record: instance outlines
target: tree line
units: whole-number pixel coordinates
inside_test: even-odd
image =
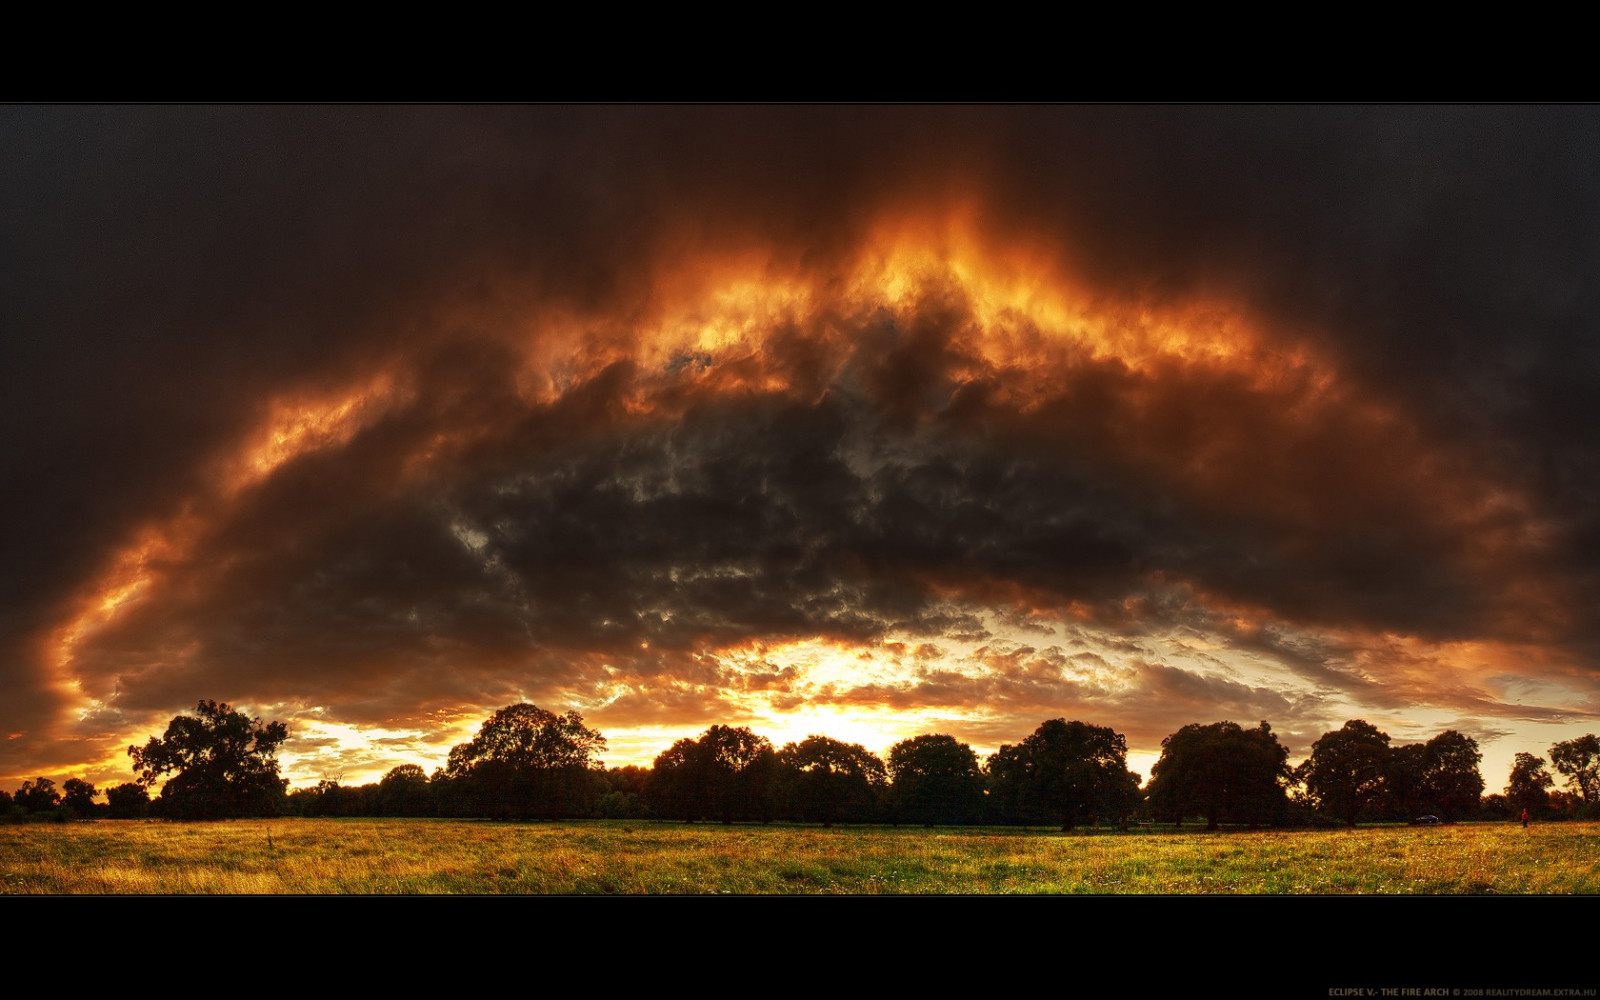
[[[417,764],[398,765],[375,783],[347,788],[332,778],[293,792],[279,773],[276,751],[289,736],[284,723],[263,723],[223,704],[202,700],[193,715],[176,716],[162,736],[128,749],[137,780],[107,789],[105,806],[93,801],[100,791],[79,778],[68,778],[59,792],[47,777],[26,782],[13,794],[0,791],[0,815],[9,818],[155,817],[185,820],[277,815],[482,817],[496,819],[653,818],[693,822],[758,822],[1052,825],[1064,830],[1145,822],[1276,826],[1385,820],[1507,818],[1526,808],[1538,815],[1600,816],[1600,740],[1592,734],[1551,747],[1551,762],[1571,791],[1554,793],[1544,758],[1518,753],[1505,794],[1484,797],[1479,748],[1473,739],[1450,729],[1424,743],[1391,746],[1389,736],[1361,719],[1321,736],[1299,768],[1288,765],[1289,752],[1265,721],[1250,729],[1229,721],[1185,726],[1165,739],[1147,786],[1127,766],[1126,738],[1107,727],[1060,719],[1044,721],[1030,736],[981,760],[970,746],[947,734],[927,734],[898,742],[883,760],[863,747],[818,735],[779,747],[745,727],[713,725],[698,737],[678,740],[647,767],[606,768],[599,760],[607,741],[574,711],[561,716],[525,702],[499,709],[430,776]]]

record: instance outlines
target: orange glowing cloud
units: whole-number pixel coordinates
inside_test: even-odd
[[[382,371],[353,389],[318,395],[298,394],[277,397],[270,402],[266,419],[224,475],[223,493],[233,494],[267,478],[280,466],[303,454],[341,447],[391,408],[406,405],[405,395],[397,390],[393,372]]]
[[[1150,597],[1167,585],[1190,587],[1190,603],[1172,614],[1204,614],[1238,642],[1258,637],[1266,623],[1339,627],[1379,606],[1359,594],[1341,607],[1316,585],[1318,572],[1360,574],[1359,559],[1384,555],[1385,537],[1421,546],[1443,569],[1479,582],[1515,570],[1494,589],[1507,630],[1540,620],[1558,629],[1567,596],[1535,575],[1543,542],[1533,500],[1423,432],[1399,401],[1376,397],[1293,331],[1276,331],[1219,293],[1178,302],[1114,299],[1072,273],[1058,244],[987,235],[974,209],[884,218],[853,253],[820,261],[772,250],[693,253],[659,264],[618,315],[531,307],[484,336],[484,354],[444,367],[425,349],[395,349],[346,386],[271,394],[254,427],[213,460],[212,487],[139,531],[82,590],[49,639],[58,686],[80,710],[88,701],[79,654],[109,627],[142,608],[193,606],[158,641],[185,648],[205,626],[205,582],[233,571],[210,547],[247,515],[278,531],[267,490],[307,463],[347,459],[373,497],[404,495],[470,467],[535,462],[584,442],[651,434],[705,408],[782,401],[801,408],[857,406],[883,422],[842,461],[877,501],[884,473],[916,464],[902,454],[925,439],[1042,466],[1063,456],[1152,500],[1152,510],[1181,509],[1249,555],[1214,559],[1188,535],[1150,555],[1128,555],[1141,540],[1113,539],[1062,498],[1026,492],[1008,521],[986,507],[963,515],[973,531],[1014,530],[1016,555],[977,565],[959,546],[982,548],[983,538],[944,538],[952,552],[921,565],[848,553],[829,566],[906,586],[929,602],[961,602],[1004,613],[1012,635],[1096,628],[1131,632],[1162,613]],[[879,726],[877,743],[951,724],[990,734],[1052,704],[1131,703],[1152,684],[1187,682],[1121,662],[1098,669],[1067,670],[1068,653],[966,648],[941,658],[911,655],[925,637],[875,624],[879,637],[864,643],[793,625],[769,642],[688,633],[688,650],[653,649],[645,623],[670,624],[670,615],[639,605],[601,620],[661,674],[591,685],[587,708],[663,732],[716,711],[794,739],[824,729],[839,739]],[[538,637],[518,603],[535,604],[496,546],[517,533],[492,520],[473,524],[443,495],[430,497],[459,545],[453,622],[502,618],[494,670],[517,670],[517,628],[537,655],[588,670],[578,639]],[[475,658],[475,636],[434,624],[404,601],[371,617],[412,644],[415,671]],[[667,601],[695,583],[740,586],[724,567],[681,568],[640,571]],[[1039,530],[1053,543],[1122,566],[1091,587],[1092,570],[1027,558]],[[1263,699],[1257,686],[1211,680],[1193,690],[1224,691],[1240,705]],[[905,502],[944,517],[960,506],[905,487]],[[351,737],[321,721],[332,754]],[[1438,653],[1431,662],[1463,664],[1460,650]],[[642,721],[638,705],[654,700],[660,717]],[[494,496],[521,488],[504,482],[484,489]],[[1474,666],[1472,687],[1489,684]]]

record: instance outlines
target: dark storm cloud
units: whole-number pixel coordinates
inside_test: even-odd
[[[150,597],[83,643],[75,667],[85,692],[135,714],[215,696],[336,703],[363,720],[406,718],[521,691],[583,689],[603,665],[684,701],[681,719],[719,704],[693,653],[753,638],[981,637],[985,624],[946,605],[942,595],[1084,608],[1098,626],[1131,633],[1200,614],[1151,585],[1153,575],[1190,581],[1208,600],[1259,609],[1307,627],[1560,642],[1595,661],[1600,529],[1595,400],[1600,123],[1589,109],[1087,108],[11,108],[0,110],[0,372],[0,510],[8,562],[0,578],[0,733],[0,770],[43,757],[54,713],[71,700],[52,667],[52,638],[121,545],[192,505],[197,540],[162,565]],[[997,240],[1021,233],[1066,256],[1100,295],[1159,305],[1201,296],[1239,302],[1281,341],[1325,351],[1347,384],[1321,403],[1311,374],[1260,385],[1242,373],[1075,358],[1046,383],[980,357],[970,302],[935,295],[897,316],[831,313],[769,333],[759,358],[679,358],[663,373],[630,355],[629,324],[658,306],[661,273],[702,252],[759,250],[771,268],[822,276],[855,251],[880,214],[971,197]],[[295,457],[227,499],[213,494],[216,469],[287,395],[337,393],[378,369],[393,371],[406,390],[335,446]],[[528,318],[559,312],[619,357],[555,398],[531,402],[516,378],[529,346],[557,336]],[[1335,639],[1329,657],[1269,639],[1246,640],[1312,681],[1366,696]],[[1157,669],[1145,679],[1187,707],[1274,708],[1265,693],[1188,689]],[[738,390],[763,372],[781,374],[786,392]]]
[[[926,593],[926,581],[1028,578],[1068,597],[1136,583],[1130,569],[1141,546],[1160,544],[1161,530],[1127,515],[1127,499],[1022,460],[975,453],[959,442],[896,437],[850,403],[829,399],[817,405],[765,400],[692,412],[669,426],[619,429],[605,421],[557,442],[511,429],[496,447],[477,449],[483,472],[395,487],[394,428],[380,423],[337,452],[296,458],[231,512],[173,578],[192,582],[186,590],[143,605],[99,635],[81,666],[139,686],[124,702],[154,704],[238,670],[253,677],[263,696],[320,698],[323,691],[367,690],[387,676],[398,700],[421,698],[449,675],[503,673],[518,657],[547,684],[572,671],[551,650],[610,653],[624,674],[691,671],[693,662],[636,664],[638,646],[680,654],[755,638],[779,641],[821,635],[844,640],[874,640],[893,628],[973,635],[977,620],[942,610]],[[843,458],[857,440],[894,441],[904,460],[854,470]],[[160,668],[161,650],[182,651],[182,661]]]
[[[1592,605],[1596,590],[1597,433],[1595,328],[1600,327],[1600,291],[1584,277],[1600,259],[1600,121],[1591,108],[1413,108],[1154,110],[1140,113],[1161,120],[1164,128],[1130,129],[1108,122],[1104,143],[1128,169],[1123,188],[1149,196],[1147,211],[1122,216],[1128,201],[1111,193],[1096,230],[1109,231],[1122,218],[1133,230],[1110,245],[1138,244],[1112,259],[1129,261],[1134,274],[1166,273],[1178,284],[1201,268],[1223,273],[1286,327],[1303,329],[1333,347],[1352,378],[1400,400],[1427,432],[1458,440],[1484,464],[1495,463],[1537,495],[1544,514],[1563,525],[1563,544],[1553,547],[1543,571],[1569,574]],[[1173,164],[1182,164],[1184,179],[1163,176]],[[1203,245],[1210,265],[1190,253]],[[1592,637],[1592,619],[1580,627]]]
[[[429,358],[415,401],[335,450],[296,457],[235,503],[174,577],[188,588],[139,607],[101,634],[81,661],[93,694],[107,682],[136,687],[121,703],[153,706],[243,672],[262,697],[340,701],[357,691],[381,719],[476,683],[501,687],[507,674],[546,691],[577,684],[603,655],[623,679],[669,678],[691,685],[675,696],[707,703],[694,651],[754,640],[878,640],[893,629],[937,622],[953,639],[978,634],[941,605],[937,592],[1026,591],[1054,606],[1098,607],[1102,625],[1141,630],[1190,622],[1204,610],[1146,585],[1157,569],[1227,590],[1252,563],[1245,597],[1275,591],[1280,609],[1309,589],[1336,596],[1355,584],[1329,569],[1308,582],[1297,577],[1310,553],[1350,543],[1332,512],[1291,529],[1234,515],[1246,540],[1183,522],[1160,481],[1104,458],[1079,467],[1053,427],[1079,423],[1041,418],[1013,432],[972,433],[971,423],[907,401],[903,382],[888,390],[837,385],[814,403],[779,395],[689,402],[669,423],[629,415],[625,405],[649,380],[630,365],[612,365],[541,410],[516,399],[505,383],[506,358],[488,349]],[[1373,693],[1380,686],[1329,666],[1328,661],[1251,633],[1238,646],[1270,653],[1306,676],[1343,689]],[[441,473],[407,480],[406,461],[430,435],[457,425],[485,432]],[[1417,544],[1381,552],[1387,572],[1410,579],[1419,596],[1413,628],[1431,615],[1420,571],[1434,526],[1413,514]],[[1301,564],[1252,548],[1250,531],[1300,554]],[[1353,614],[1338,601],[1323,601],[1323,620],[1345,624]],[[928,346],[927,330],[912,323],[906,337],[913,350]],[[1101,388],[1095,399],[1113,411],[1121,400]],[[942,366],[929,362],[921,381],[940,382]],[[661,395],[688,399],[671,385]]]

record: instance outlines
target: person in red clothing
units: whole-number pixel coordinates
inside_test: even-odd
[[[1524,808],[1521,815],[1522,827],[1527,828],[1529,824],[1529,812],[1527,808]]]

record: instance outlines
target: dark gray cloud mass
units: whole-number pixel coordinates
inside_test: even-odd
[[[397,729],[523,697],[589,700],[610,726],[697,726],[750,717],[750,691],[776,692],[771,705],[857,705],[882,713],[969,709],[967,739],[1016,740],[1047,715],[1101,713],[1150,746],[1185,722],[1265,718],[1308,742],[1333,712],[1437,707],[1498,738],[1504,719],[1592,719],[1599,648],[1600,450],[1595,330],[1600,328],[1600,119],[1589,108],[662,108],[179,108],[0,108],[0,462],[8,487],[0,496],[0,777],[96,765],[157,720],[208,696]],[[956,267],[891,296],[853,286],[886,231],[967,218],[979,245],[1037,275],[1069,274],[1085,313],[1147,346],[1141,353],[1055,336],[1038,313],[997,310],[984,283]],[[733,670],[726,650],[811,642],[891,650],[901,678],[803,689],[791,665]],[[1157,329],[1178,321],[1228,330],[1180,350]],[[1161,661],[1186,634],[1215,671]],[[1227,674],[1238,657],[1279,671],[1280,682]],[[1508,677],[1529,679],[1529,706],[1514,706]],[[1027,645],[974,651],[998,630]]]

